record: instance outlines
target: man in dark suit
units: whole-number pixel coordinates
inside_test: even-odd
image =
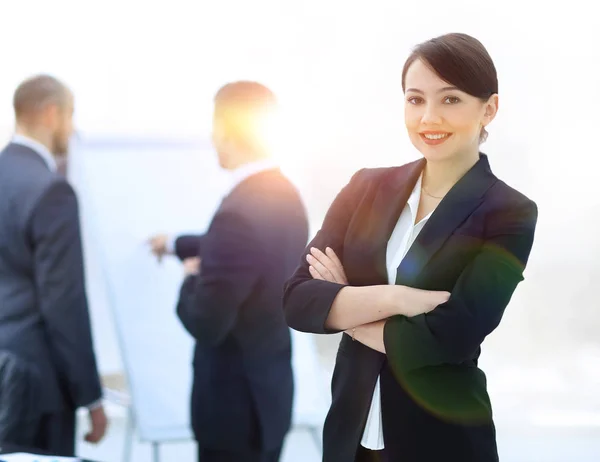
[[[20,363],[21,386],[28,385],[29,390],[23,399],[31,400],[33,408],[28,426],[29,432],[6,438],[4,442],[64,456],[74,456],[76,408],[88,407],[92,429],[85,438],[90,442],[99,442],[103,437],[107,424],[93,346],[85,287],[77,200],[74,191],[57,169],[57,159],[66,155],[71,134],[74,103],[73,95],[61,82],[51,76],[39,75],[24,81],[14,93],[16,133],[12,141],[0,154],[0,350],[8,353]],[[12,385],[3,380],[3,387],[8,388]]]
[[[258,127],[276,104],[274,95],[262,85],[252,82],[237,82],[225,86],[216,94],[213,130],[213,140],[222,167],[231,171],[234,178],[234,187],[223,200],[204,236],[183,236],[177,239],[172,250],[185,262],[186,274],[176,312],[184,326],[196,340],[192,400],[192,424],[199,448],[199,459],[203,462],[273,462],[278,461],[284,439],[291,425],[293,393],[290,335],[282,310],[283,282],[292,274],[308,237],[308,224],[305,210],[297,190],[268,156],[268,150],[260,135]],[[164,235],[152,240],[155,253],[164,255],[168,246]]]
[[[165,255],[173,255],[183,262],[188,259],[197,257],[200,255],[200,251],[203,235],[182,235],[175,237],[175,238],[166,234],[159,234],[150,238],[149,242],[153,254],[154,254],[160,262]]]

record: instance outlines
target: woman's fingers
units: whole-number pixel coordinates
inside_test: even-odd
[[[338,267],[333,260],[322,251],[317,248],[311,248],[311,255],[315,258],[325,267],[328,272],[332,274],[333,278],[333,282],[341,282],[343,276]]]
[[[338,271],[342,278],[344,283],[347,283],[347,279],[343,266],[341,262],[333,250],[329,247],[328,246],[325,250],[326,255],[331,259],[338,269]]]
[[[310,248],[311,254],[307,255],[307,261],[322,278],[330,282],[342,283],[346,283],[346,278],[341,264],[333,252],[333,254],[337,262],[332,259],[332,258],[316,248]]]
[[[330,282],[335,282],[335,277],[331,271],[324,265],[312,255],[307,255],[306,259],[310,266],[309,271],[311,266],[315,272],[320,275],[322,279]]]
[[[313,266],[309,266],[309,271],[313,279],[321,280],[325,280],[325,279]]]

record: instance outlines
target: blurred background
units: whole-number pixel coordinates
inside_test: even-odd
[[[418,157],[407,137],[403,123],[402,66],[413,45],[446,32],[466,32],[481,40],[495,61],[500,81],[500,111],[481,150],[488,154],[495,174],[536,201],[539,207],[537,235],[524,282],[519,287],[499,328],[485,342],[481,361],[495,408],[501,459],[507,462],[600,461],[600,322],[597,282],[600,275],[598,230],[600,150],[594,136],[600,125],[600,20],[591,3],[581,0],[540,3],[530,0],[496,2],[431,0],[425,2],[313,0],[122,1],[58,0],[51,1],[3,0],[0,6],[0,35],[4,57],[0,81],[0,136],[7,141],[14,127],[11,100],[15,87],[28,75],[45,72],[60,78],[73,89],[76,99],[76,122],[79,134],[72,158],[74,183],[97,185],[82,194],[90,300],[97,355],[105,386],[119,393],[110,407],[112,423],[107,439],[97,447],[80,442],[79,455],[103,461],[120,460],[127,427],[127,404],[130,391],[111,299],[106,296],[106,262],[98,255],[94,216],[101,203],[107,210],[117,203],[112,185],[127,177],[131,188],[140,190],[130,200],[146,201],[146,215],[154,209],[158,218],[139,228],[152,232],[180,232],[164,220],[163,210],[180,217],[188,213],[184,207],[174,209],[166,198],[206,186],[194,183],[193,164],[213,178],[212,193],[187,198],[204,211],[184,223],[202,230],[218,200],[219,174],[209,142],[213,95],[225,83],[240,79],[260,80],[277,94],[282,104],[278,150],[279,162],[300,188],[309,212],[312,232],[316,232],[331,201],[356,170],[363,167],[399,165]],[[319,444],[298,428],[289,435],[283,461],[320,461]],[[313,337],[326,395],[339,336]],[[192,442],[183,441],[161,446],[161,461],[195,460]],[[135,441],[131,461],[151,460],[151,445]],[[115,220],[110,226],[123,230],[132,228]],[[81,420],[80,433],[85,433],[87,421]],[[140,243],[147,236],[135,234]]]

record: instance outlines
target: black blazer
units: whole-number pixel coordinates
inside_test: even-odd
[[[338,351],[332,386],[332,403],[324,428],[324,462],[352,462],[360,443],[377,377],[381,377],[382,418],[385,446],[391,460],[406,462],[490,462],[498,460],[491,407],[486,389],[486,376],[477,366],[481,342],[498,326],[505,308],[522,276],[532,246],[537,218],[537,207],[533,202],[495,177],[491,170],[486,156],[482,154],[479,161],[446,195],[423,228],[397,270],[396,284],[431,290],[451,291],[451,300],[429,313],[409,318],[398,315],[389,319],[384,328],[385,355],[343,336]],[[322,228],[309,245],[322,249],[330,245],[341,258],[350,284],[356,286],[387,284],[386,246],[394,227],[425,164],[424,159],[400,167],[359,171],[339,194],[327,214]],[[306,332],[331,333],[324,325],[333,301],[342,285],[312,279],[303,254],[300,266],[286,285],[283,305],[290,327]]]
[[[202,251],[202,247],[203,235],[181,235],[176,238],[174,245],[174,252],[178,259],[182,261],[188,258],[195,257],[201,255]]]
[[[50,170],[42,157],[29,148],[18,144],[9,144],[0,154],[0,349],[12,353],[34,367],[42,383],[37,401],[41,413],[58,413],[88,405],[101,398],[101,387],[94,353],[85,284],[78,205],[75,193],[63,176]]]
[[[177,311],[180,319],[187,330],[196,340],[194,363],[195,370],[192,397],[192,426],[201,448],[232,450],[251,449],[269,451],[280,447],[291,423],[293,391],[293,377],[291,365],[291,335],[284,317],[282,304],[283,284],[293,274],[298,258],[308,241],[308,226],[305,210],[296,188],[276,169],[255,174],[238,185],[223,201],[216,213],[207,232],[194,244],[194,236],[188,239],[188,250],[181,252],[180,257],[194,256],[190,249],[198,248],[202,259],[200,276],[186,278],[182,286]]]

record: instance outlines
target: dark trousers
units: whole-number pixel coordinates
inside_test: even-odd
[[[67,457],[71,457],[75,456],[76,420],[76,415],[75,411],[66,411],[62,413],[43,415],[38,426],[33,442],[33,448],[38,449],[52,455]]]
[[[198,454],[198,462],[278,462],[281,454],[281,447],[273,451],[267,452],[252,451],[246,452],[234,452],[219,450],[203,449],[199,447]]]
[[[393,462],[385,455],[385,450],[377,451],[370,450],[365,448],[360,444],[356,455],[355,462]]]

